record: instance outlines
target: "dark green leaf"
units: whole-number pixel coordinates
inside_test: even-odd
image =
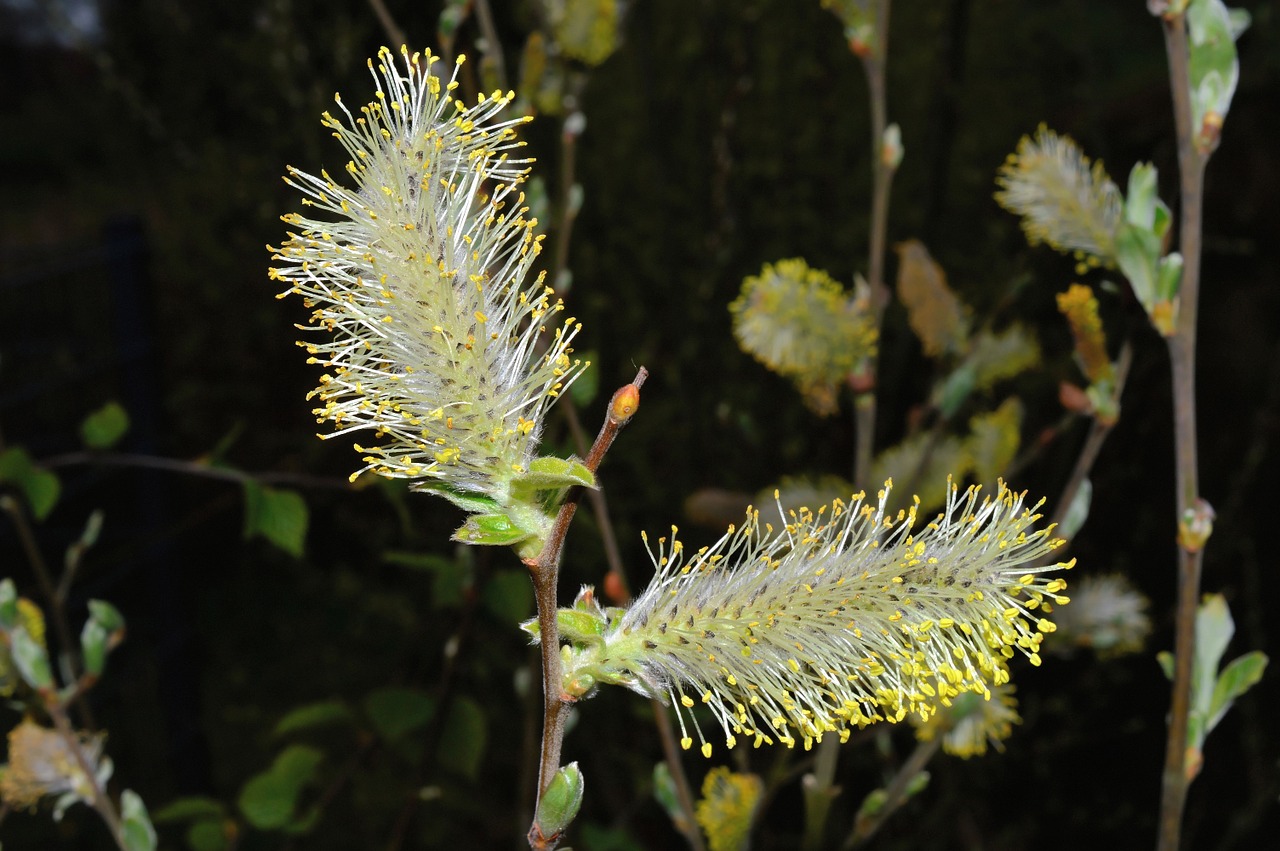
[[[538,458],[531,462],[527,471],[513,478],[513,487],[527,491],[552,490],[577,485],[594,488],[596,484],[595,475],[578,459],[564,459],[548,456]]]
[[[202,820],[192,824],[186,833],[186,841],[191,851],[228,851],[231,847],[224,823],[220,820]]]
[[[152,817],[152,821],[157,824],[173,823],[196,819],[219,819],[225,817],[225,807],[221,802],[209,797],[201,796],[192,796],[178,799],[159,809]]]
[[[324,756],[318,749],[295,744],[282,752],[270,768],[250,779],[241,790],[238,803],[242,813],[252,826],[266,830],[281,829],[293,822],[298,798],[305,785],[312,780],[316,769]]]
[[[54,474],[36,465],[26,451],[20,447],[13,447],[0,453],[0,482],[6,482],[14,485],[20,489],[33,515],[40,520],[45,519],[56,504],[60,491],[60,482]]]
[[[421,490],[441,496],[465,511],[471,513],[491,513],[500,507],[496,500],[484,494],[459,490],[443,483],[435,482],[421,484]]]
[[[487,737],[487,728],[484,714],[478,703],[470,698],[461,695],[451,702],[445,723],[438,755],[441,766],[474,781],[483,758]]]
[[[259,534],[270,542],[291,555],[300,558],[303,552],[308,522],[308,510],[305,502],[300,495],[291,490],[275,489],[250,481],[244,483],[245,497],[245,517],[244,532],[246,539]]]
[[[278,736],[303,730],[340,723],[349,723],[354,717],[349,707],[342,701],[335,699],[301,706],[289,712],[279,721],[274,729],[274,734]]]
[[[438,609],[459,607],[463,601],[465,589],[471,584],[471,564],[464,547],[456,558],[451,558],[435,554],[391,551],[383,554],[384,561],[413,569],[427,571],[432,574],[432,607]]]
[[[129,418],[123,407],[113,400],[91,414],[81,423],[81,437],[86,446],[93,449],[107,449],[116,444],[127,431],[129,426]]]
[[[386,740],[395,741],[411,731],[426,725],[434,715],[435,707],[434,700],[422,691],[403,687],[385,687],[372,692],[365,697],[364,708],[376,731]]]
[[[526,619],[534,608],[532,584],[526,572],[506,571],[495,574],[484,587],[483,600],[486,609],[501,623],[514,623]]]

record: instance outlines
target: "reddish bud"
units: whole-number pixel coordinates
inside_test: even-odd
[[[1093,411],[1093,405],[1085,390],[1066,381],[1060,383],[1059,392],[1059,401],[1063,408],[1074,413],[1089,414]]]
[[[623,606],[630,602],[631,597],[624,578],[616,571],[611,570],[606,574],[603,584],[603,591],[608,601],[614,605]]]

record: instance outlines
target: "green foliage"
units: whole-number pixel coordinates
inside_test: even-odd
[[[140,796],[127,788],[121,795],[121,829],[124,851],[155,851],[157,840],[157,836],[148,814],[147,809]]]
[[[435,701],[421,690],[402,687],[385,687],[374,691],[366,696],[363,704],[366,714],[377,733],[389,742],[398,741],[409,733],[426,725],[433,718],[435,711]]]
[[[316,772],[324,758],[322,751],[303,745],[292,745],[278,755],[269,768],[250,779],[242,788],[238,800],[239,810],[251,826],[264,830],[279,830],[289,833],[305,833],[313,826],[319,815],[315,806],[299,813],[299,802],[304,789],[316,779]]]
[[[1234,622],[1224,596],[1218,594],[1206,594],[1198,610],[1195,623],[1196,641],[1192,672],[1191,710],[1189,715],[1187,734],[1188,768],[1191,777],[1199,773],[1203,757],[1204,741],[1237,699],[1260,681],[1268,663],[1268,657],[1260,651],[1253,651],[1236,658],[1220,670],[1221,662],[1234,632]],[[1164,651],[1158,655],[1160,663],[1167,676],[1172,680],[1175,661],[1172,654]]]
[[[302,731],[307,731],[322,727],[351,723],[354,719],[353,713],[344,701],[335,699],[308,704],[295,708],[278,721],[273,731],[276,737]]]
[[[305,500],[295,491],[269,487],[247,479],[244,483],[245,512],[244,523],[244,537],[249,538],[260,536],[292,556],[301,557],[304,551],[309,515]]]
[[[92,449],[108,449],[117,444],[129,428],[129,419],[127,413],[119,403],[112,401],[90,414],[81,424],[81,436],[85,445]]]
[[[12,484],[23,494],[33,515],[39,520],[45,519],[56,505],[61,489],[59,480],[55,474],[38,466],[24,448],[15,446],[0,452],[0,484]]]
[[[438,758],[442,767],[470,780],[476,780],[486,752],[488,733],[484,711],[478,702],[466,696],[457,696],[451,702],[445,717],[438,754]]]

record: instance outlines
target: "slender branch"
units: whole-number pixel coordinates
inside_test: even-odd
[[[60,647],[59,657],[64,660],[68,676],[75,680],[79,675],[76,663],[76,650],[79,645],[73,638],[61,600],[50,571],[41,552],[24,509],[18,500],[7,495],[0,497],[0,506],[11,516],[25,554],[35,574],[42,593],[48,602],[50,615]],[[72,697],[84,727],[90,730],[96,729],[96,723],[92,712],[81,690],[77,688]]]
[[[559,568],[565,537],[582,496],[583,487],[570,488],[541,553],[536,558],[526,561],[533,579],[540,631],[540,643],[543,672],[544,718],[538,789],[539,799],[546,790],[559,767],[565,720],[571,704],[562,693],[561,683],[562,675],[557,618]],[[628,422],[638,406],[639,390],[649,374],[642,366],[632,382],[615,392],[602,428],[583,463],[594,473],[622,427]],[[535,822],[529,833],[530,846],[536,849],[553,849],[559,837],[543,837]]]
[[[1195,389],[1195,363],[1202,225],[1203,179],[1208,156],[1194,146],[1189,78],[1189,50],[1185,17],[1181,13],[1165,17],[1163,24],[1172,93],[1180,179],[1180,249],[1184,263],[1178,298],[1178,318],[1175,332],[1168,342],[1171,360],[1177,492],[1176,505],[1178,527],[1181,531],[1186,517],[1199,509]],[[1179,847],[1182,818],[1189,782],[1186,770],[1187,733],[1195,636],[1195,618],[1199,595],[1202,564],[1202,548],[1179,535],[1178,584],[1175,636],[1175,661],[1168,735],[1163,776],[1158,851],[1175,851]]]
[[[884,138],[887,125],[886,69],[889,44],[890,0],[876,0],[874,14],[876,33],[875,45],[861,54],[869,95],[872,174],[872,196],[868,250],[868,275],[877,339],[890,295],[884,277],[890,190],[895,167],[884,155]],[[877,379],[878,357],[872,357],[855,392],[854,403],[855,442],[854,447],[853,482],[855,489],[867,489],[872,464],[877,414]],[[820,843],[833,793],[840,743],[838,738],[828,737],[819,746],[812,782],[805,785],[806,823],[804,845],[815,848]]]
[[[878,337],[884,312],[890,299],[890,294],[884,278],[890,191],[895,168],[884,156],[883,143],[888,121],[887,114],[886,71],[891,4],[889,0],[877,0],[875,14],[877,33],[877,45],[862,57],[868,87],[871,123],[872,180],[872,196],[868,250],[868,283],[871,289],[876,332]],[[877,405],[876,378],[877,359],[873,359],[868,368],[870,387],[855,394],[855,453],[853,474],[855,489],[866,489],[873,454]]]
[[[902,765],[885,791],[885,799],[875,814],[867,819],[857,821],[842,847],[846,849],[851,849],[869,840],[883,824],[906,800],[906,791],[910,783],[924,768],[936,753],[942,742],[942,736],[936,736],[928,741],[920,741],[911,755]]]
[[[660,701],[654,700],[652,702],[665,760],[669,768],[684,821],[683,825],[677,822],[676,826],[694,851],[705,851],[706,847],[697,822],[693,793],[683,766],[675,735],[667,709]]]
[[[79,769],[84,775],[93,795],[90,803],[103,819],[119,847],[125,849],[122,824],[116,807],[104,788],[99,783],[95,769],[84,753],[81,739],[73,727],[61,702],[53,694],[44,704],[56,728],[73,754]]]
[[[1070,510],[1077,493],[1087,478],[1106,439],[1115,425],[1115,421],[1104,420],[1094,417],[1071,474],[1061,493],[1049,522],[1049,526],[1060,526]],[[1133,357],[1132,345],[1126,340],[1114,369],[1114,398],[1120,400]],[[1047,561],[1052,555],[1042,557]]]
[[[498,85],[501,89],[507,89],[507,77],[502,46],[488,0],[476,0],[474,7],[484,41],[483,51],[492,62]]]
[[[130,467],[157,470],[241,483],[255,483],[267,485],[291,485],[316,489],[339,490],[352,490],[353,486],[345,480],[293,473],[252,473],[229,468],[217,467],[202,461],[166,458],[132,453],[106,453],[90,451],[78,451],[42,459],[41,464],[48,469],[82,465]]]
[[[407,45],[405,33],[397,24],[383,0],[367,0],[370,6],[378,19],[386,34],[392,43],[392,47],[397,50],[403,45]]]

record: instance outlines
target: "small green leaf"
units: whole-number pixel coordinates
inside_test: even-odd
[[[298,798],[302,790],[313,778],[316,770],[324,756],[318,749],[295,744],[279,754],[270,768],[250,779],[242,788],[238,803],[241,812],[252,826],[266,830],[285,828],[293,822]]]
[[[562,608],[557,611],[557,620],[559,631],[562,637],[575,644],[580,644],[599,639],[604,635],[605,625],[603,618],[595,616],[588,612]]]
[[[1157,268],[1157,299],[1170,300],[1177,296],[1180,285],[1183,268],[1183,259],[1181,253],[1173,252],[1160,259]]]
[[[245,500],[245,514],[244,535],[248,538],[259,535],[294,557],[302,557],[308,523],[308,509],[302,497],[294,491],[269,487],[247,480],[244,484]]]
[[[532,537],[532,533],[519,527],[506,514],[474,514],[453,534],[453,540],[469,544],[502,546],[514,544]]]
[[[88,619],[82,629],[80,640],[85,672],[95,677],[101,676],[104,669],[107,654],[108,632],[99,622],[93,619]]]
[[[0,581],[0,629],[9,630],[17,623],[18,613],[17,603],[18,599],[15,584],[11,578],[7,577]]]
[[[485,585],[483,593],[483,602],[485,607],[499,622],[507,624],[525,619],[534,608],[532,584],[524,571],[505,571],[493,575]]]
[[[175,823],[196,819],[220,819],[226,816],[225,806],[218,800],[204,796],[192,796],[176,799],[158,810],[152,817],[153,824]]]
[[[1161,651],[1157,653],[1157,661],[1166,677],[1170,681],[1174,680],[1175,664],[1174,655],[1168,651]]]
[[[1158,285],[1156,267],[1160,248],[1159,239],[1150,231],[1128,224],[1122,224],[1116,229],[1115,242],[1117,264],[1129,283],[1136,297],[1149,314],[1155,302]]]
[[[570,825],[578,813],[584,794],[585,782],[576,761],[558,769],[547,788],[539,798],[535,820],[536,827],[545,838],[557,837]]]
[[[0,483],[6,482],[14,485],[20,489],[33,515],[39,520],[45,519],[56,504],[60,493],[60,482],[54,474],[36,465],[23,447],[11,447],[0,454]]]
[[[1124,207],[1125,220],[1132,226],[1145,231],[1153,232],[1156,218],[1157,169],[1150,163],[1136,163],[1130,173]]]
[[[476,778],[486,748],[487,724],[483,711],[478,703],[469,697],[459,696],[450,703],[442,734],[438,757],[441,766],[472,780]]]
[[[1091,503],[1093,487],[1090,479],[1084,478],[1076,492],[1060,526],[1055,535],[1063,538],[1068,541],[1072,540],[1088,518]]]
[[[273,733],[278,736],[335,724],[352,722],[354,716],[349,707],[341,700],[334,699],[309,704],[293,709],[280,720],[275,727]]]
[[[531,463],[527,471],[516,476],[512,482],[513,488],[523,489],[529,491],[550,490],[577,485],[592,488],[596,487],[595,475],[578,459],[563,459],[551,456],[538,457]]]
[[[460,490],[439,482],[429,482],[418,486],[423,491],[433,493],[446,499],[458,507],[469,513],[491,513],[500,507],[499,503],[488,495]]]
[[[102,600],[90,599],[87,604],[91,619],[101,624],[108,633],[116,632],[125,628],[125,620],[117,608],[110,603]]]
[[[29,634],[24,626],[19,625],[9,632],[11,656],[23,679],[33,688],[38,689],[52,688],[53,681],[46,649]]]
[[[131,790],[127,789],[121,794],[121,837],[125,851],[155,851],[157,840],[156,833],[141,797]]]
[[[364,709],[376,731],[387,741],[396,741],[406,734],[427,724],[434,716],[435,704],[432,698],[420,690],[402,687],[385,687],[369,693],[364,700]]]
[[[437,554],[396,551],[383,552],[383,560],[389,563],[427,572],[432,575],[432,586],[431,605],[433,609],[457,608],[462,604],[466,590],[472,583],[472,566],[468,551],[464,548],[458,548],[459,552],[453,558]]]
[[[228,851],[232,847],[223,820],[207,820],[195,821],[186,832],[186,841],[191,851]]]
[[[87,447],[100,450],[110,448],[120,440],[129,428],[129,418],[123,407],[115,401],[111,401],[85,418],[80,427],[82,440]]]
[[[1261,679],[1269,660],[1265,654],[1259,651],[1253,651],[1235,659],[1224,668],[1219,676],[1215,685],[1207,721],[1206,734],[1215,727],[1232,705],[1233,701],[1245,693]]]

